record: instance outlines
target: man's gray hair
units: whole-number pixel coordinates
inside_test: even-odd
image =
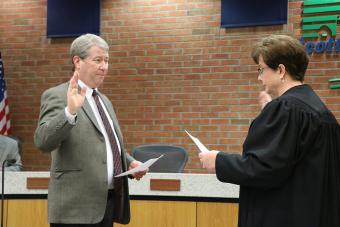
[[[88,53],[89,49],[93,46],[97,46],[107,51],[108,53],[109,47],[106,41],[102,38],[96,35],[92,34],[84,34],[75,39],[72,43],[70,49],[70,55],[72,60],[74,56],[78,56],[82,59],[84,59],[89,55]]]

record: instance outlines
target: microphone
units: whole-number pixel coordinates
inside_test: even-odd
[[[16,163],[16,159],[5,159],[2,164],[2,187],[1,204],[1,227],[4,227],[3,223],[4,207],[4,181],[5,183],[4,179],[5,175],[4,173],[5,171],[5,166],[10,166],[15,164]]]
[[[9,166],[10,166],[16,163],[16,159],[7,159],[3,161],[3,165],[1,166],[5,166],[6,162],[8,167]]]

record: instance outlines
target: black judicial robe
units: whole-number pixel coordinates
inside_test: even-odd
[[[260,114],[252,123],[249,129],[248,135],[244,143],[242,155],[218,153],[216,160],[216,174],[219,181],[240,184],[239,215],[239,227],[340,227],[340,127],[336,119],[310,87],[306,84],[291,88],[279,97],[267,104]]]

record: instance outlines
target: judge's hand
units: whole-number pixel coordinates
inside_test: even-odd
[[[83,106],[85,98],[86,91],[86,87],[82,88],[79,94],[78,89],[78,83],[79,73],[76,71],[75,71],[70,81],[67,93],[67,109],[70,114],[75,115],[79,109]]]
[[[146,169],[148,170],[138,172],[133,174],[132,176],[136,179],[139,180],[150,170]],[[141,165],[142,163],[142,162],[135,160],[131,162],[129,166],[129,170],[137,167]]]
[[[259,95],[259,96],[258,100],[261,108],[262,110],[266,105],[268,103],[271,101],[272,101],[272,97],[266,92],[265,91],[261,91]]]
[[[219,151],[212,150],[212,151],[207,152],[203,152],[199,153],[199,155],[200,161],[203,167],[209,170],[215,170],[215,165],[216,157],[219,152]]]

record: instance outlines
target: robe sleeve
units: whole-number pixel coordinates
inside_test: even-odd
[[[316,136],[317,128],[317,124],[313,124],[313,116],[303,112],[290,103],[285,100],[274,100],[265,107],[261,113],[252,123],[249,130],[248,135],[243,145],[243,155],[219,153],[216,158],[216,174],[218,179],[223,182],[227,182],[249,187],[270,188],[279,187],[289,178],[298,162],[308,150],[308,141],[310,141]]]

